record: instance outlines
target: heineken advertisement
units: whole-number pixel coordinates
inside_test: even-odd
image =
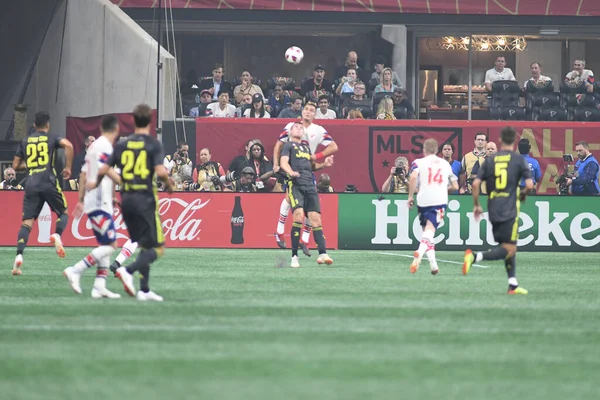
[[[521,206],[518,244],[521,250],[530,251],[600,251],[600,202],[597,197],[545,196],[531,196]],[[404,250],[415,250],[422,232],[416,210],[408,210],[406,195],[347,194],[338,196],[339,222],[339,249]],[[446,215],[435,236],[436,250],[488,249],[496,244],[493,238],[492,229],[485,212],[483,219],[478,222],[474,220],[472,196],[451,196]],[[483,198],[482,202],[486,210],[487,199]]]

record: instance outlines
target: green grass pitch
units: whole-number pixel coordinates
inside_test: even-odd
[[[89,297],[94,273],[88,270],[82,282],[84,296],[72,293],[61,270],[84,256],[89,249],[67,249],[67,258],[61,261],[51,249],[26,249],[23,276],[10,276],[14,248],[1,248],[2,266],[0,273],[0,389],[2,399],[168,399],[287,399],[433,399],[447,400],[544,399],[598,399],[600,371],[600,283],[597,254],[519,253],[517,271],[521,285],[530,291],[529,296],[506,296],[507,282],[502,262],[485,264],[491,268],[473,268],[469,276],[460,275],[461,254],[438,252],[438,258],[458,263],[440,262],[441,274],[432,277],[426,259],[416,275],[409,274],[410,259],[397,255],[402,252],[338,251],[330,253],[336,262],[331,266],[317,266],[315,253],[311,259],[301,256],[301,269],[275,268],[278,258],[290,263],[287,250],[169,250],[152,269],[151,288],[166,299],[164,303],[140,303],[125,295],[119,281],[110,276],[107,287],[123,295],[120,300],[94,300]]]

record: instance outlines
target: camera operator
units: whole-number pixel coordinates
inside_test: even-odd
[[[4,180],[0,184],[0,190],[23,190],[23,188],[18,182],[16,178],[16,171],[11,167],[9,167],[4,170]]]
[[[540,179],[542,178],[541,169],[538,161],[534,158],[529,155],[531,149],[531,145],[528,139],[524,138],[519,141],[518,146],[518,151],[525,159],[531,172],[531,174],[534,186],[534,189],[529,192],[529,195],[535,194],[535,188]],[[523,178],[520,183],[520,187],[522,190],[525,186],[525,181]]]
[[[163,164],[171,176],[175,175],[186,176],[190,176],[192,173],[192,162],[189,156],[189,145],[185,142],[180,142],[177,149],[173,155],[167,155],[164,157]]]
[[[576,149],[579,159],[575,166],[576,170],[574,178],[567,178],[566,184],[571,187],[571,191],[573,195],[598,195],[600,192],[600,187],[598,182],[600,166],[594,156],[590,153],[588,143],[584,141],[576,142]]]
[[[383,184],[382,187],[382,193],[408,193],[408,170],[409,166],[407,157],[401,157],[397,157],[392,168],[389,176]]]
[[[257,192],[257,188],[255,184],[256,177],[256,173],[254,172],[253,168],[248,166],[243,168],[240,177],[231,183],[231,189],[226,188],[225,191],[230,191],[244,193],[253,193]]]
[[[209,148],[203,148],[199,154],[201,164],[196,167],[192,176],[193,182],[189,187],[189,190],[196,191],[223,191],[223,186],[226,182],[230,182],[234,179],[225,180],[221,180],[221,177],[229,176],[234,177],[232,173],[225,174],[224,170],[220,163],[211,160],[211,153]]]

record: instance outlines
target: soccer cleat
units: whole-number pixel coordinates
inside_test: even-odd
[[[94,287],[91,292],[91,297],[95,299],[106,298],[113,299],[117,299],[121,297],[119,293],[114,293],[105,288],[98,288]]]
[[[298,256],[293,256],[291,260],[291,262],[290,266],[293,268],[299,268],[300,266]]]
[[[147,293],[140,291],[138,291],[136,296],[137,300],[142,301],[154,301],[161,302],[165,299],[162,297],[151,291],[147,292]]]
[[[67,267],[63,272],[63,274],[68,281],[70,285],[74,292],[78,294],[82,294],[82,290],[80,286],[80,279],[81,275],[77,272],[75,271],[73,267]]]
[[[276,240],[277,244],[279,248],[284,249],[286,248],[286,244],[284,238],[283,240],[283,235],[279,235],[278,233],[275,233],[274,236]]]
[[[116,278],[116,273],[117,269],[121,267],[121,264],[117,261],[115,260],[110,266],[110,270],[115,276]]]
[[[333,260],[325,253],[324,254],[320,254],[318,258],[317,259],[317,264],[321,265],[324,264],[330,265],[333,264]]]
[[[60,258],[64,258],[66,254],[64,249],[60,235],[56,233],[55,233],[50,236],[50,240],[51,242],[55,247],[55,249],[57,254]]]
[[[300,243],[300,247],[305,255],[309,257],[311,257],[311,254],[309,249],[308,248],[306,243]]]
[[[15,258],[15,260],[13,264],[12,274],[13,276],[17,276],[21,275],[22,271],[21,272],[21,267],[23,263],[23,256],[20,254],[18,254]]]
[[[439,268],[435,268],[437,269],[432,269],[431,272],[432,275],[437,275],[439,272]]]
[[[470,269],[473,264],[475,260],[475,257],[473,253],[469,248],[465,252],[464,257],[464,261],[463,265],[462,270],[463,275],[467,275],[469,273]]]
[[[133,276],[127,271],[125,267],[121,267],[117,269],[116,273],[116,277],[120,279],[122,281],[124,289],[130,296],[135,297],[136,295],[136,291],[133,282]]]
[[[420,264],[422,258],[416,250],[413,254],[414,258],[410,266],[410,272],[414,275],[417,271]]]
[[[509,288],[508,293],[509,295],[513,295],[517,294],[526,295],[528,294],[528,291],[525,289],[521,287],[516,287],[515,289],[511,290]]]

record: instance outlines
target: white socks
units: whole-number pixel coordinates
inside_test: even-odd
[[[116,261],[121,265],[129,258],[134,254],[138,246],[137,242],[133,242],[129,239],[123,246],[121,251],[117,257],[116,256]]]
[[[483,253],[481,252],[477,252],[475,258],[475,262],[479,262],[483,260]]]
[[[434,235],[435,234],[431,231],[424,231],[421,239],[420,244],[417,250],[419,257],[422,257],[434,243],[433,239]]]
[[[511,286],[518,287],[519,285],[517,280],[516,277],[512,277],[508,279],[508,284]]]
[[[304,226],[301,239],[301,242],[308,244],[310,239],[310,235],[312,231],[312,227],[308,218],[305,218]]]
[[[74,270],[79,273],[83,272],[87,268],[89,268],[95,265],[101,260],[106,257],[110,257],[114,250],[113,246],[107,245],[104,245],[97,247],[93,250],[83,259],[74,265]]]
[[[285,231],[285,223],[288,215],[291,208],[291,205],[287,202],[286,198],[284,198],[280,206],[280,213],[276,231],[278,235],[283,235]]]

